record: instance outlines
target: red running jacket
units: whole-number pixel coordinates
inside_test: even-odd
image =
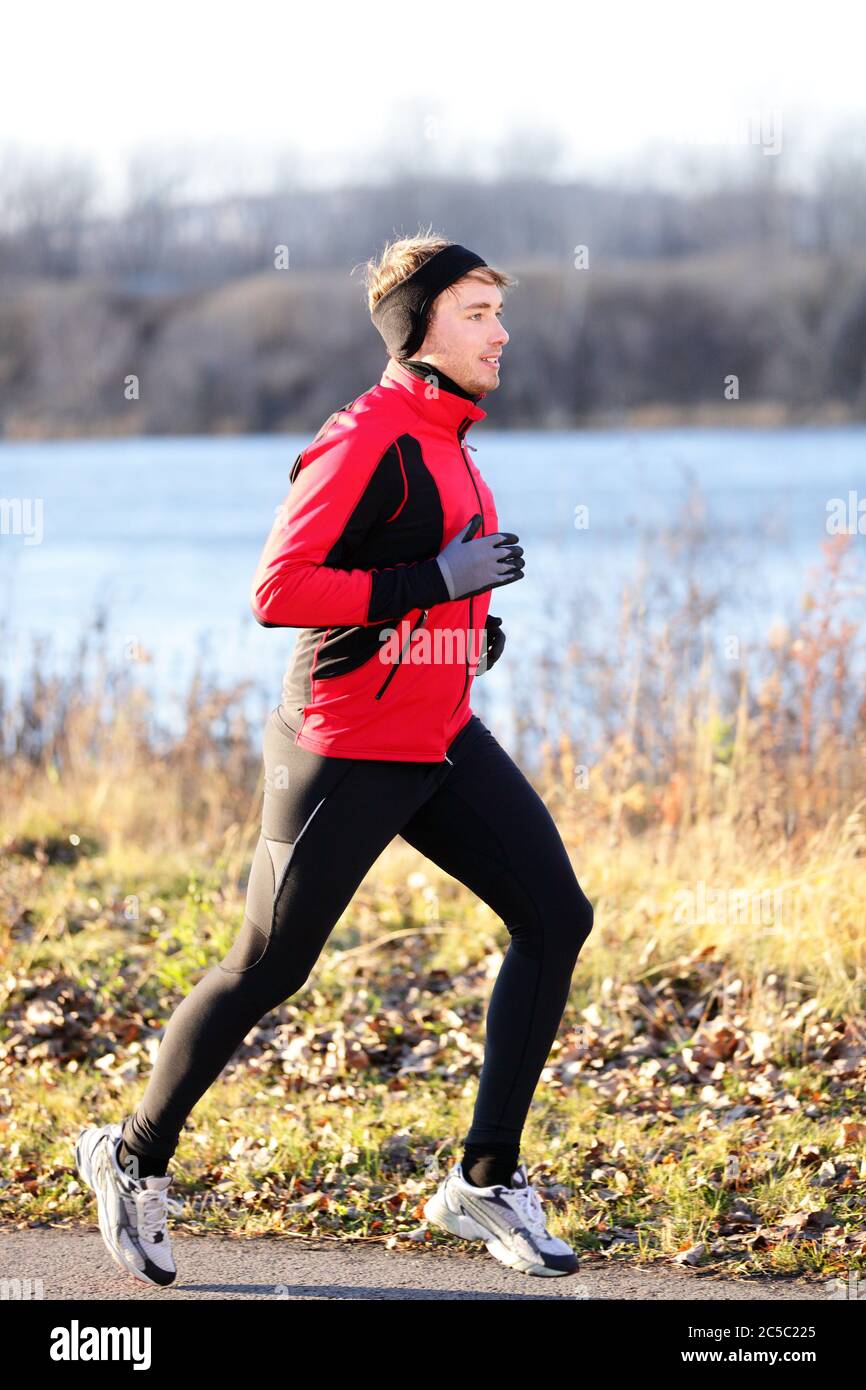
[[[391,357],[379,383],[330,417],[293,463],[289,495],[280,507],[255,572],[250,595],[253,614],[262,626],[302,627],[283,685],[283,705],[304,711],[294,742],[314,752],[341,757],[442,762],[450,743],[473,715],[468,698],[486,638],[490,592],[451,601],[436,556],[477,512],[483,517],[479,535],[499,530],[493,494],[463,445],[465,433],[487,413],[471,400],[432,386]]]

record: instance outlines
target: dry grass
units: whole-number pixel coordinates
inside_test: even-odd
[[[842,614],[859,581],[848,537],[825,542],[822,570],[809,581],[797,627],[770,632],[763,646],[719,654],[708,638],[716,600],[690,578],[684,602],[664,610],[650,584],[625,595],[617,637],[595,652],[575,641],[544,664],[540,699],[515,697],[522,715],[512,755],[527,768],[557,821],[597,916],[577,969],[568,1010],[531,1112],[524,1148],[552,1208],[552,1222],[590,1253],[728,1263],[731,1270],[831,1273],[863,1265],[866,1175],[863,875],[866,846],[866,702],[851,673],[862,632]],[[160,730],[129,669],[46,681],[37,659],[20,699],[0,710],[7,754],[2,774],[2,936],[6,1021],[0,1033],[0,1137],[4,1218],[15,1222],[92,1220],[93,1214],[73,1178],[69,1144],[82,1123],[126,1114],[140,1095],[165,1020],[202,972],[225,951],[239,925],[261,808],[261,734],[241,712],[246,684],[225,692],[192,683],[181,737]],[[361,886],[304,990],[262,1021],[191,1117],[175,1161],[195,1229],[321,1231],[362,1239],[419,1238],[420,1203],[468,1125],[482,1055],[484,1008],[508,934],[488,908],[406,846],[395,842]],[[574,691],[598,728],[592,747],[575,733]]]

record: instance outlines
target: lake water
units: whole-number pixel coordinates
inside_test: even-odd
[[[136,665],[136,677],[152,691],[165,726],[180,727],[181,697],[198,658],[217,680],[252,679],[247,708],[252,718],[261,718],[279,701],[281,677],[296,638],[294,630],[261,628],[247,606],[250,580],[276,507],[286,496],[290,465],[311,436],[279,436],[0,443],[0,499],[42,499],[41,541],[33,545],[6,520],[0,539],[0,597],[4,622],[3,671],[8,697],[14,694],[31,659],[33,635],[46,639],[43,666],[68,671],[85,626],[104,608],[110,649],[121,662],[133,643],[150,654],[150,663]],[[747,639],[761,640],[772,622],[796,620],[809,566],[820,564],[830,499],[866,498],[866,427],[762,430],[709,430],[501,433],[475,426],[468,434],[476,463],[494,491],[502,529],[517,532],[525,552],[525,579],[496,593],[491,609],[503,617],[508,642],[504,658],[531,675],[538,653],[573,634],[596,644],[615,631],[623,585],[633,579],[642,561],[675,577],[681,562],[661,544],[663,536],[682,537],[688,496],[700,498],[706,535],[698,563],[699,578],[728,584],[730,592],[718,620]],[[500,733],[508,732],[507,682],[496,668],[473,687],[473,708]],[[852,537],[862,579],[866,533]],[[588,527],[574,525],[578,507],[588,508]]]

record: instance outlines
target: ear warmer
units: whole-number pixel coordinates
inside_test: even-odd
[[[436,296],[472,269],[487,264],[479,255],[456,243],[443,248],[428,259],[412,274],[392,287],[377,303],[372,312],[372,320],[384,341],[390,356],[398,359],[411,357],[420,347],[426,335],[428,315]]]

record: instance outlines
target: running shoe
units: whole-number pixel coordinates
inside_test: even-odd
[[[167,1226],[168,1211],[180,1212],[183,1207],[182,1199],[169,1197],[168,1191],[173,1176],[149,1176],[137,1181],[124,1172],[118,1164],[117,1154],[123,1126],[117,1123],[98,1127],[88,1127],[81,1130],[75,1145],[76,1168],[84,1182],[97,1196],[99,1227],[106,1247],[118,1266],[138,1280],[151,1285],[164,1286],[174,1282],[176,1271]]]
[[[525,1165],[521,1162],[512,1175],[512,1187],[498,1184],[482,1187],[473,1186],[464,1179],[461,1162],[457,1162],[438,1186],[437,1191],[424,1205],[424,1214],[429,1222],[462,1238],[484,1240],[488,1250],[501,1263],[526,1273],[544,1276],[568,1275],[579,1270],[579,1259],[568,1244],[548,1231],[538,1193],[529,1181]]]

